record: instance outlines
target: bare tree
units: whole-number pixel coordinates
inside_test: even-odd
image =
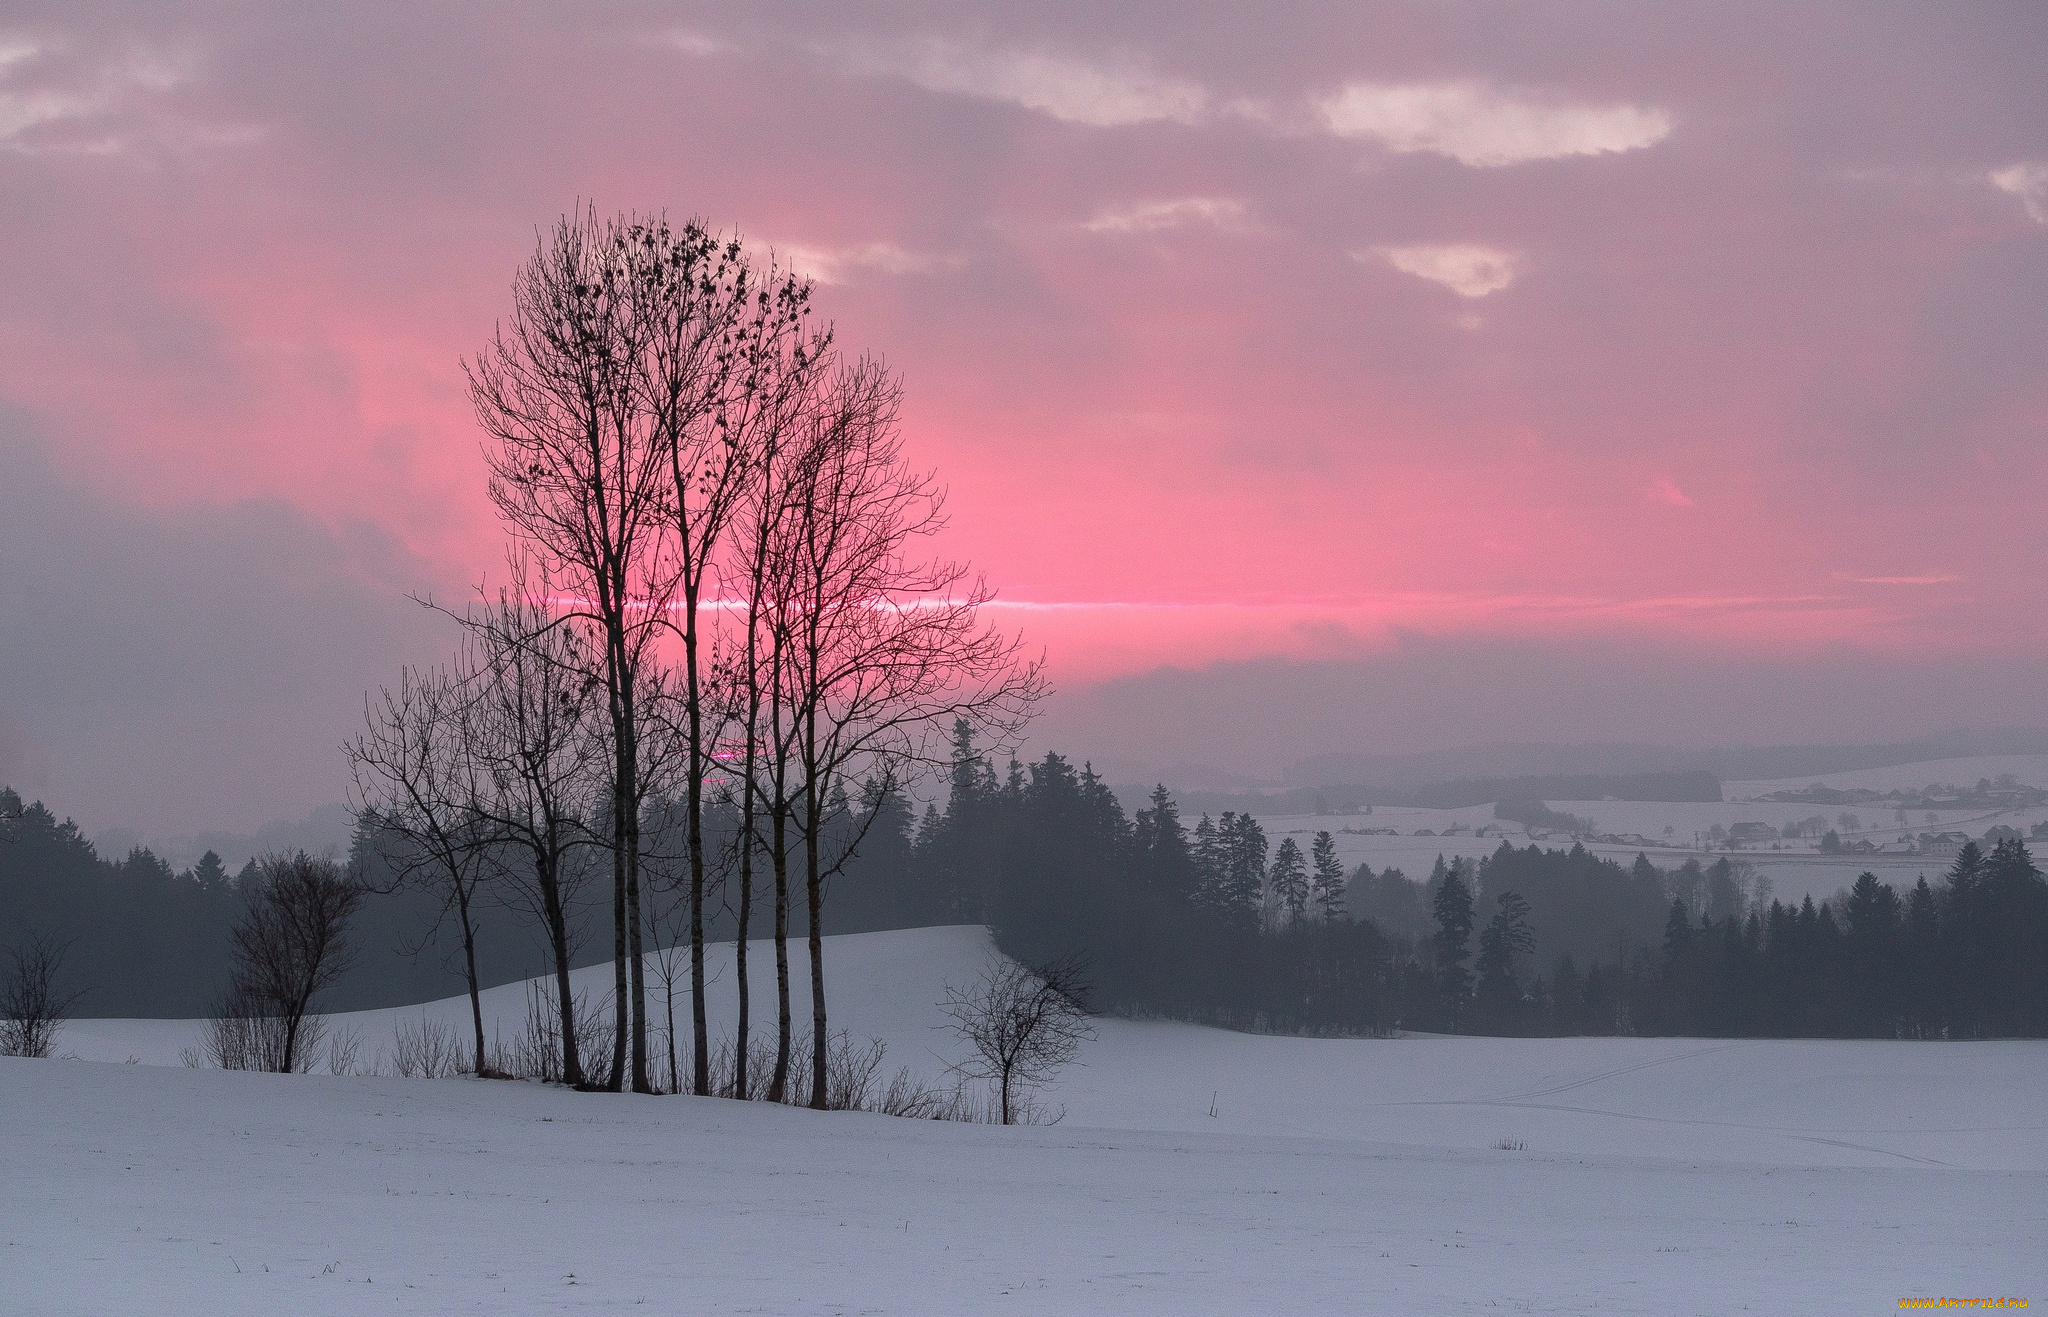
[[[986,625],[979,614],[992,592],[958,563],[917,557],[920,544],[943,529],[942,497],[928,478],[905,467],[896,420],[901,384],[881,362],[864,360],[833,372],[807,420],[800,456],[790,464],[791,499],[771,572],[781,663],[798,777],[797,820],[803,841],[812,997],[812,1106],[824,1105],[828,1087],[827,1018],[822,947],[824,883],[851,853],[826,854],[829,830],[846,821],[834,807],[834,785],[858,773],[883,781],[913,765],[937,765],[944,757],[943,732],[963,717],[1001,737],[1019,730],[1046,687],[1041,663],[1022,661],[1018,642]]]
[[[0,1057],[49,1058],[58,1033],[80,993],[60,991],[58,984],[68,946],[36,931],[12,950],[10,970],[0,981]]]
[[[222,1019],[269,1022],[274,1029],[275,1045],[260,1058],[263,1068],[291,1074],[299,1065],[313,1002],[351,963],[353,953],[346,940],[347,926],[362,904],[364,890],[331,861],[299,853],[270,855],[259,863],[260,884],[229,934],[234,966]]]
[[[640,352],[634,381],[655,442],[667,460],[670,483],[666,513],[675,569],[675,594],[665,619],[682,643],[677,697],[689,908],[693,1027],[692,1092],[708,1091],[709,1047],[704,998],[704,918],[707,872],[703,824],[703,793],[718,735],[707,699],[707,635],[701,618],[707,590],[719,583],[718,569],[729,528],[748,491],[748,474],[764,444],[771,443],[830,336],[806,330],[811,284],[770,262],[759,272],[746,258],[738,237],[720,239],[695,220],[677,229],[657,217],[628,225],[625,259]]]
[[[515,558],[509,586],[466,620],[474,647],[469,663],[475,672],[471,719],[472,750],[480,769],[475,810],[495,844],[486,851],[511,899],[526,906],[542,925],[552,959],[562,1081],[577,1088],[588,1084],[569,976],[572,956],[568,912],[584,872],[583,858],[594,840],[584,822],[584,809],[601,792],[607,749],[599,728],[602,688],[578,631],[557,625],[544,600],[551,594],[546,576]]]
[[[957,1033],[973,1048],[973,1056],[953,1068],[964,1077],[991,1082],[997,1089],[1001,1124],[1012,1124],[1030,1090],[1048,1084],[1060,1069],[1074,1060],[1081,1044],[1095,1035],[1085,1004],[1087,986],[1081,964],[1070,957],[1033,969],[1006,958],[993,959],[972,989],[947,988],[943,1007]]]
[[[471,1005],[475,1073],[490,1075],[481,1008],[476,946],[477,899],[489,866],[489,834],[479,815],[481,763],[476,750],[473,711],[475,683],[465,666],[454,671],[405,669],[396,692],[386,689],[365,704],[365,730],[343,747],[353,774],[356,812],[372,825],[377,850],[400,882],[440,893],[443,913],[455,912],[460,929],[466,987]]]
[[[635,223],[624,218],[601,222],[588,210],[560,221],[515,278],[513,315],[478,358],[465,364],[473,403],[489,439],[490,494],[505,519],[562,577],[559,623],[581,623],[591,630],[610,732],[616,1026],[609,1088],[622,1088],[629,1058],[634,1091],[648,1091],[639,854],[641,718],[636,699],[675,588],[676,574],[663,542],[673,485],[669,457],[651,426],[640,383],[649,327],[634,280]]]

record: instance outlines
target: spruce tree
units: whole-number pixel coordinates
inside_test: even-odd
[[[1276,910],[1284,911],[1287,923],[1298,922],[1305,918],[1309,894],[1307,867],[1301,849],[1291,836],[1282,841],[1273,858],[1270,874],[1270,886]]]
[[[1438,863],[1442,876],[1436,887],[1433,903],[1437,929],[1431,939],[1436,961],[1436,979],[1440,1009],[1447,1027],[1454,1032],[1463,1020],[1472,987],[1472,975],[1465,965],[1475,920],[1473,894],[1456,866],[1444,866],[1440,856]]]
[[[1477,996],[1483,1019],[1494,1028],[1511,1029],[1517,1024],[1522,998],[1521,986],[1515,972],[1516,957],[1534,951],[1534,937],[1528,922],[1529,904],[1517,891],[1504,891],[1497,900],[1497,911],[1479,937]]]
[[[225,893],[230,890],[230,879],[221,857],[215,851],[208,849],[190,872],[190,877],[202,891],[210,894]]]
[[[1312,881],[1314,898],[1325,923],[1338,922],[1346,917],[1346,877],[1344,869],[1337,856],[1334,838],[1328,830],[1316,832],[1311,849],[1313,872]]]

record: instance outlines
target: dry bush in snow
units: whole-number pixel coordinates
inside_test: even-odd
[[[0,1055],[33,1058],[49,1058],[59,1030],[79,994],[61,992],[56,985],[67,947],[39,933],[34,933],[12,952],[10,969],[0,981]]]

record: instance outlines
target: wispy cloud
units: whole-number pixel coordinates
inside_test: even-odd
[[[1195,226],[1205,226],[1226,230],[1242,229],[1248,224],[1248,206],[1239,199],[1194,197],[1175,200],[1138,202],[1104,209],[1081,226],[1089,232],[1104,234],[1142,234]]]
[[[860,42],[837,51],[841,64],[860,74],[899,76],[929,90],[1015,104],[1066,122],[1101,127],[1160,122],[1196,123],[1211,103],[1207,90],[1195,83],[1157,73],[1142,60],[1092,61],[1058,52],[987,47],[940,38],[926,38],[903,42]]]
[[[2019,163],[1991,172],[1988,178],[1994,186],[2019,198],[2030,218],[2039,223],[2048,224],[2048,163],[2035,161]]]
[[[1338,136],[1374,142],[1398,153],[1438,153],[1470,166],[1497,167],[1536,161],[1625,152],[1655,145],[1670,134],[1674,122],[1663,109],[1625,104],[1597,105],[1547,102],[1515,96],[1469,81],[1423,84],[1352,83],[1317,103],[1325,128]]]
[[[1887,576],[1862,576],[1845,573],[1835,573],[1836,579],[1857,584],[1897,586],[1925,586],[1959,582],[1963,577],[1953,573],[1936,571],[1928,571],[1916,574]]]
[[[1674,507],[1694,507],[1694,500],[1681,489],[1669,475],[1660,477],[1652,486],[1648,495],[1651,501]]]
[[[1496,248],[1473,244],[1426,244],[1380,247],[1352,253],[1353,259],[1363,262],[1379,260],[1404,273],[1439,284],[1464,298],[1481,298],[1509,287],[1519,273],[1520,259],[1512,253]]]
[[[734,49],[733,43],[694,29],[677,28],[663,31],[654,39],[658,44],[698,58],[714,56]]]
[[[58,52],[25,38],[0,36],[0,150],[29,154],[114,154],[142,141],[178,148],[233,145],[260,135],[253,127],[196,121],[166,107],[162,99],[188,83],[194,76],[196,61],[192,54],[139,48],[87,67],[83,73],[32,80],[39,64]]]
[[[833,285],[851,282],[863,274],[898,275],[930,273],[959,267],[965,263],[961,256],[916,252],[886,241],[833,248],[796,244],[777,244],[776,254],[799,272],[822,284]]]

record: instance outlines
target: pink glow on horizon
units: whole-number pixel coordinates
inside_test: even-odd
[[[2048,126],[2006,113],[2036,68],[1893,36],[1785,15],[1768,39],[1713,32],[1680,57],[1647,10],[1573,55],[1539,61],[1420,15],[1372,21],[1332,5],[1290,37],[1050,9],[1035,28],[950,37],[978,84],[891,58],[920,32],[702,15],[703,43],[657,42],[674,20],[632,11],[588,26],[535,9],[374,35],[392,61],[369,60],[345,13],[301,29],[256,17],[231,34],[145,17],[117,39],[69,30],[61,9],[32,24],[38,52],[0,69],[0,90],[85,85],[127,45],[199,50],[180,82],[110,92],[104,107],[6,132],[10,243],[0,259],[0,391],[74,477],[145,505],[283,498],[449,588],[485,575],[500,553],[459,364],[485,342],[535,230],[582,196],[609,207],[662,205],[773,238],[830,279],[817,298],[849,347],[883,353],[905,373],[909,447],[952,491],[945,545],[999,588],[990,614],[1049,651],[1063,680],[1266,655],[1322,657],[1371,652],[1401,630],[1485,636],[1619,634],[1748,651],[2033,645],[2048,637],[2037,610],[2009,606],[2048,566],[2048,540],[2015,536],[2048,496],[2048,388],[2038,322],[2048,228],[1987,172],[2015,166]],[[1012,48],[1143,55],[1155,76],[1083,105],[1013,85]],[[1437,137],[1376,137],[1369,115],[1336,132],[1316,106],[1376,107],[1401,88],[1444,85],[1451,62],[1470,121]],[[1483,293],[1354,254],[1391,247],[1514,252]],[[1519,86],[1568,107],[1569,142],[1506,142],[1483,117]],[[543,68],[578,95],[522,95]],[[466,52],[453,74],[413,49]],[[1965,77],[1991,108],[1953,103]]]

